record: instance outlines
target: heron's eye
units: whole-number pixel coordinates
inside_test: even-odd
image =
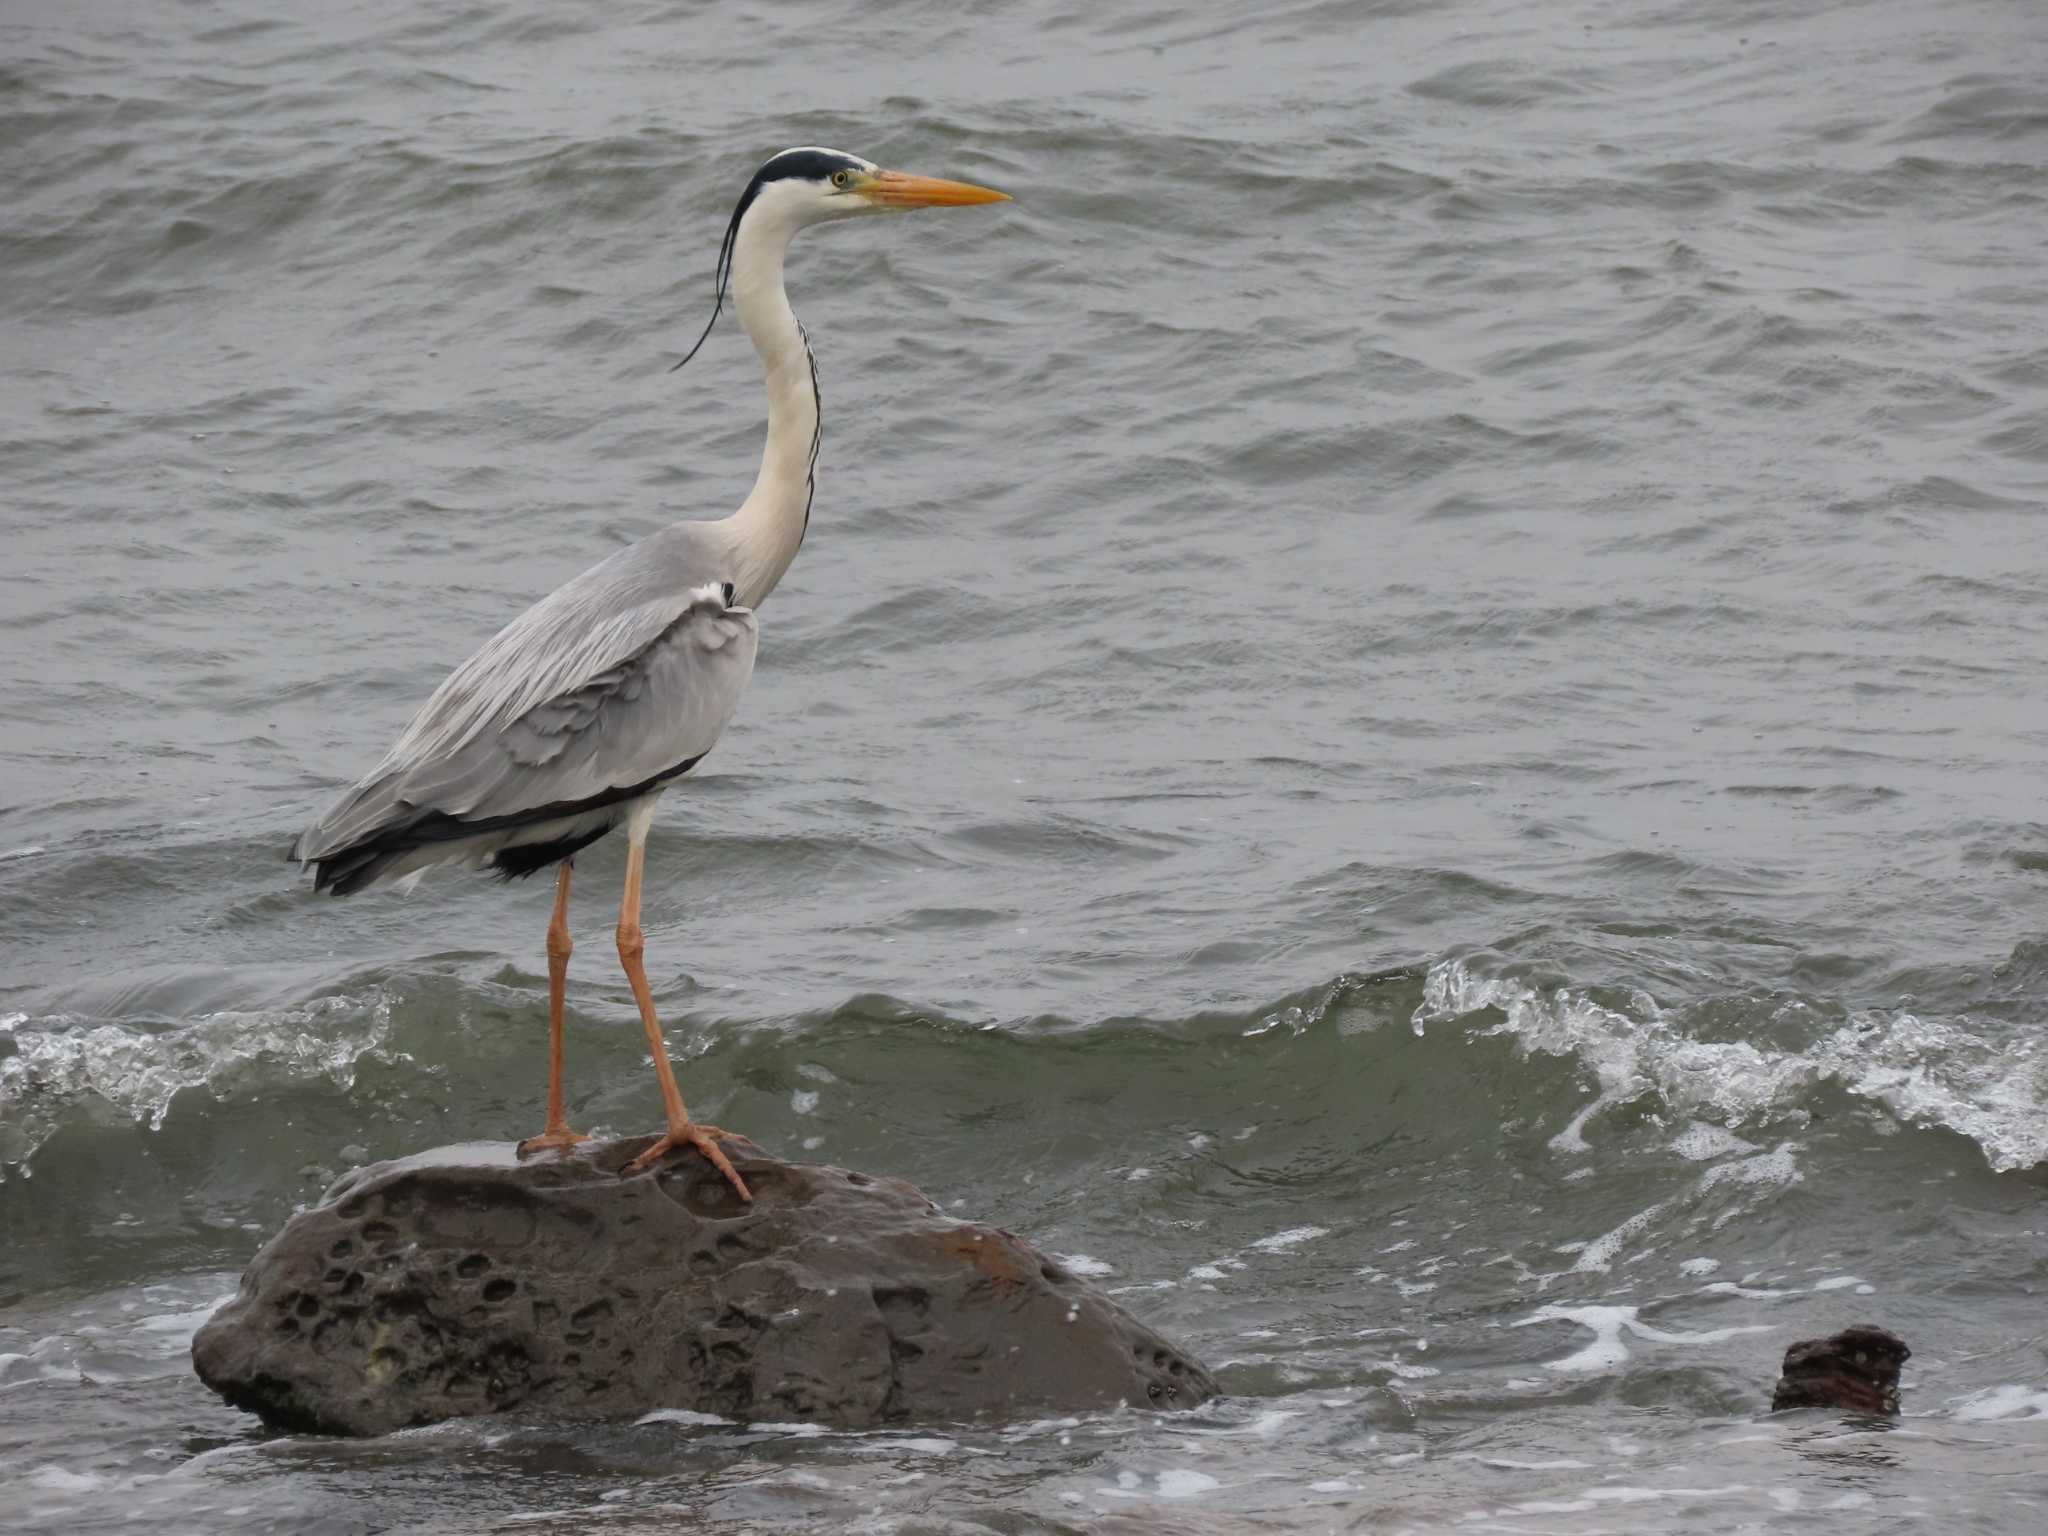
[[[850,171],[842,169],[833,173],[831,180],[833,186],[843,190],[851,185],[852,177]]]

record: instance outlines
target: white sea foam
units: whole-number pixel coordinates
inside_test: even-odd
[[[1717,1488],[1660,1488],[1634,1487],[1610,1484],[1589,1488],[1571,1498],[1535,1500],[1505,1506],[1502,1513],[1527,1514],[1581,1514],[1591,1512],[1604,1505],[1629,1505],[1674,1500],[1696,1500],[1736,1496],[1750,1491],[1748,1485],[1733,1484]]]
[[[1074,1274],[1086,1277],[1097,1277],[1114,1273],[1113,1267],[1106,1262],[1086,1254],[1059,1255],[1061,1263]]]
[[[1511,1324],[1518,1328],[1548,1321],[1571,1321],[1592,1331],[1594,1338],[1575,1352],[1559,1360],[1546,1362],[1546,1368],[1557,1372],[1590,1373],[1614,1370],[1628,1360],[1630,1352],[1623,1340],[1624,1332],[1650,1342],[1683,1345],[1718,1343],[1745,1334],[1771,1331],[1769,1325],[1739,1325],[1693,1333],[1677,1333],[1642,1322],[1634,1305],[1591,1305],[1576,1307],[1548,1305]]]
[[[735,1421],[713,1414],[684,1409],[664,1408],[650,1411],[633,1422],[641,1426],[664,1423],[695,1427],[702,1426],[732,1426]]]
[[[1724,1184],[1777,1186],[1782,1187],[1801,1182],[1802,1177],[1789,1142],[1767,1152],[1729,1162],[1717,1164],[1705,1171],[1698,1186],[1703,1192]]]
[[[1710,1283],[1700,1288],[1701,1294],[1712,1294],[1727,1295],[1745,1299],[1777,1299],[1793,1293],[1782,1290],[1753,1288],[1732,1282],[1720,1281]]]
[[[2008,1383],[1958,1400],[1953,1417],[1967,1421],[1985,1421],[2009,1419],[2048,1419],[2048,1390]]]
[[[106,1384],[154,1379],[188,1372],[191,1341],[200,1326],[235,1295],[232,1274],[198,1274],[73,1300],[60,1318],[37,1319],[16,1314],[16,1322],[4,1331],[23,1346],[0,1354],[0,1391],[37,1382],[60,1381]]]
[[[75,1472],[52,1463],[37,1467],[28,1476],[28,1486],[44,1490],[71,1492],[97,1492],[109,1487],[109,1479],[97,1474]]]
[[[1425,1380],[1442,1374],[1441,1368],[1416,1364],[1395,1357],[1379,1363],[1396,1377],[1403,1380]]]
[[[1572,1268],[1573,1273],[1604,1273],[1610,1270],[1622,1245],[1646,1230],[1673,1202],[1667,1201],[1657,1203],[1630,1217],[1601,1237],[1587,1244],[1580,1250]]]
[[[1469,1453],[1456,1453],[1448,1459],[1474,1461],[1483,1466],[1499,1470],[1526,1471],[1591,1470],[1594,1464],[1577,1459],[1567,1458],[1544,1460],[1526,1460]]]
[[[1757,1147],[1720,1126],[1692,1120],[1671,1143],[1672,1150],[1689,1161],[1711,1161],[1718,1158],[1758,1151]]]
[[[1286,1229],[1256,1240],[1240,1250],[1240,1254],[1261,1257],[1287,1253],[1299,1245],[1327,1236],[1330,1229],[1306,1225]],[[1237,1255],[1225,1255],[1188,1270],[1188,1279],[1213,1282],[1223,1280],[1231,1272],[1245,1270],[1248,1266],[1248,1259]]]
[[[1947,1128],[1975,1140],[1994,1170],[2009,1171],[2048,1161],[2048,1055],[2028,1032],[1979,1034],[1967,1018],[1946,1022],[1900,1010],[1862,1010],[1797,1051],[1739,1041],[1693,1039],[1683,1010],[1664,1010],[1644,994],[1635,993],[1624,1013],[1569,987],[1541,991],[1515,980],[1476,974],[1462,959],[1432,965],[1413,1022],[1417,1029],[1493,1009],[1504,1017],[1490,1032],[1511,1035],[1526,1052],[1575,1057],[1594,1073],[1599,1093],[1551,1142],[1561,1154],[1583,1150],[1585,1125],[1607,1107],[1653,1091],[1671,1112],[1713,1123],[1704,1132],[1683,1133],[1673,1148],[1685,1156],[1717,1157],[1713,1131],[1797,1115],[1816,1084],[1829,1083],[1879,1104],[1903,1124]]]

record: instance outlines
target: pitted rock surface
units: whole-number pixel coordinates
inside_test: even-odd
[[[500,1145],[458,1146],[357,1170],[288,1224],[252,1261],[236,1297],[199,1330],[192,1349],[198,1375],[230,1402],[281,1428],[360,1435],[511,1408],[564,1419],[617,1419],[674,1407],[740,1419],[801,1420],[855,1429],[915,1422],[993,1421],[1117,1405],[1179,1409],[1208,1400],[1216,1386],[1202,1367],[1061,1266],[1003,1230],[950,1219],[911,1184],[821,1165],[781,1163],[742,1139],[726,1147],[756,1198],[747,1206],[699,1155],[681,1154],[642,1174],[620,1177],[648,1137],[591,1145],[521,1163]]]

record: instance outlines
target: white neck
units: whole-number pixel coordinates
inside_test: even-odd
[[[757,607],[774,588],[797,554],[808,522],[820,428],[819,401],[813,362],[783,285],[784,257],[799,224],[763,201],[743,218],[732,253],[731,285],[736,311],[762,362],[769,405],[767,436],[757,481],[729,523],[737,541],[739,603]]]

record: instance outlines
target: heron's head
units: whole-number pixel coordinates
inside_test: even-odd
[[[753,175],[734,210],[723,241],[715,277],[716,294],[711,324],[715,322],[731,277],[735,255],[744,231],[748,240],[767,239],[779,250],[803,227],[865,215],[935,207],[958,207],[1009,201],[1008,194],[966,183],[884,169],[858,156],[814,145],[787,149],[769,158]],[[709,335],[711,323],[702,336],[676,369],[690,360]]]
[[[735,235],[744,219],[760,218],[795,228],[867,214],[906,211],[919,208],[965,206],[1009,201],[1004,193],[966,183],[883,169],[862,158],[832,149],[811,146],[788,149],[773,156],[756,171],[734,211],[732,229]]]

